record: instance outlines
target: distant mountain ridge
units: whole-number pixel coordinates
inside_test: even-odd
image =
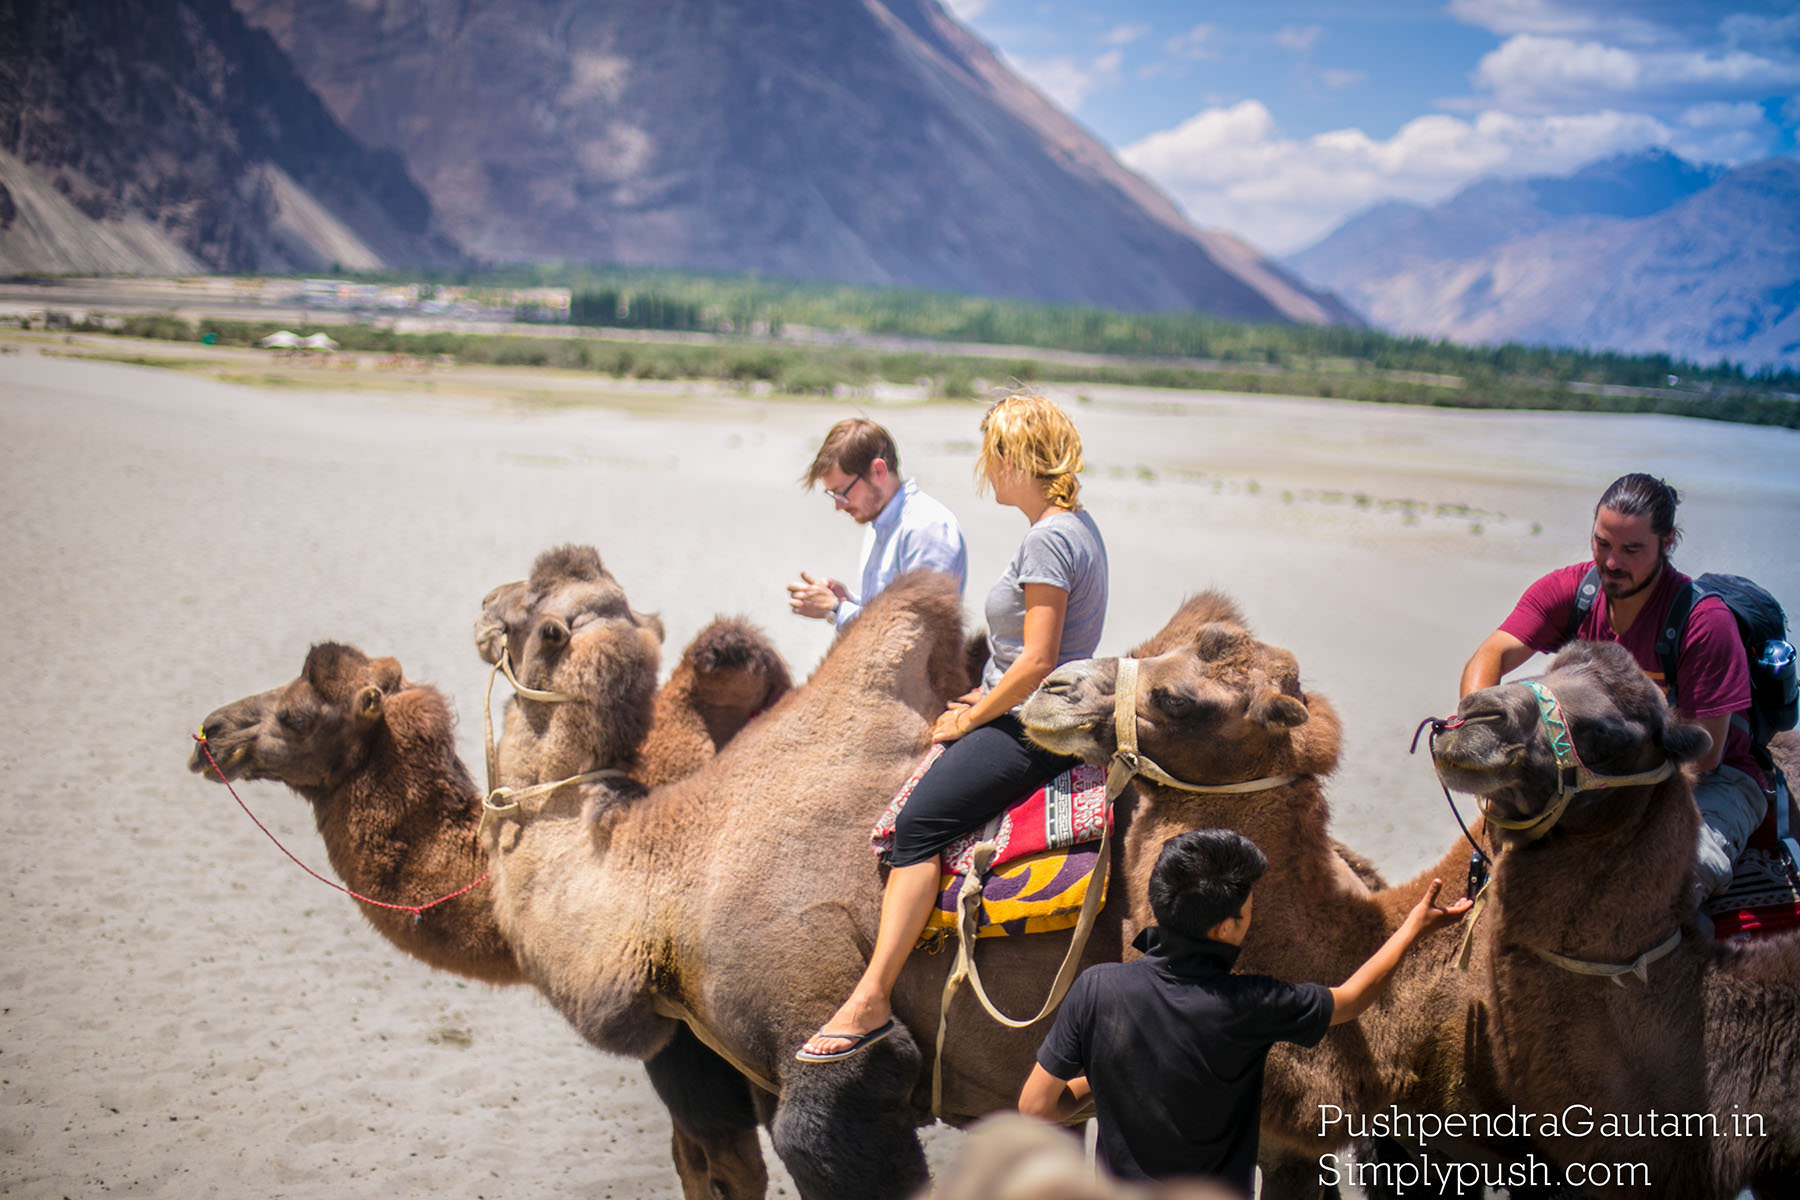
[[[342,124],[369,145],[394,149],[429,196],[447,231],[474,255],[493,260],[600,262],[910,287],[1137,310],[1202,310],[1228,319],[1359,323],[1350,311],[1231,237],[1195,230],[1169,201],[1017,77],[934,0],[487,0],[236,0],[241,13],[278,42]]]
[[[75,6],[19,0],[0,7],[0,270],[132,272],[279,271],[460,263],[463,255],[433,228],[431,205],[393,153],[370,151],[339,127],[268,36],[251,29],[226,0],[88,0]]]
[[[1436,207],[1388,203],[1354,217],[1318,243],[1286,259],[1286,264],[1314,284],[1333,290],[1378,327],[1393,332],[1488,344],[1508,341],[1669,355],[1711,365],[1723,358],[1751,366],[1800,367],[1800,160],[1780,157],[1731,170],[1690,164],[1662,150],[1596,162],[1567,177],[1478,182]]]

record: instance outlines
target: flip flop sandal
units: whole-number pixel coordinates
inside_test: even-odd
[[[892,1017],[882,1025],[864,1034],[836,1033],[823,1030],[813,1036],[817,1038],[846,1039],[851,1043],[848,1047],[832,1053],[813,1053],[803,1047],[794,1054],[797,1060],[807,1062],[832,1062],[848,1058],[888,1036],[896,1029],[896,1021]]]

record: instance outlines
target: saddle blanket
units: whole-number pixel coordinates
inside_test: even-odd
[[[1009,936],[1068,928],[1076,923],[1098,855],[1098,841],[1111,822],[1111,810],[1105,799],[1105,770],[1081,763],[1010,806],[1005,812],[947,845],[941,854],[942,874],[937,902],[926,923],[925,940],[933,940],[939,930],[955,930],[957,896],[973,864],[976,847],[991,841],[996,847],[994,860],[983,880],[978,937]],[[871,835],[871,847],[879,856],[890,852],[896,820],[916,786],[945,746],[935,744],[880,816]]]
[[[1745,851],[1736,862],[1732,881],[1726,890],[1707,903],[1706,909],[1714,924],[1714,935],[1717,940],[1751,941],[1800,928],[1800,888],[1783,852],[1751,848]]]

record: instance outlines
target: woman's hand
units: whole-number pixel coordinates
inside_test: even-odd
[[[958,740],[973,728],[968,719],[972,705],[956,701],[937,719],[932,728],[930,738],[934,743],[949,743]]]

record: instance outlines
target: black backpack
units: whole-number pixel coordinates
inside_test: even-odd
[[[1747,712],[1734,720],[1745,724],[1757,759],[1767,768],[1773,765],[1766,748],[1771,737],[1800,723],[1800,673],[1795,664],[1793,647],[1785,641],[1788,623],[1782,607],[1766,589],[1741,576],[1708,573],[1690,581],[1676,594],[1653,647],[1662,667],[1672,704],[1678,703],[1678,653],[1692,609],[1704,595],[1717,595],[1734,615],[1748,660],[1752,696]],[[1591,566],[1577,589],[1574,605],[1564,628],[1564,641],[1574,637],[1600,590],[1599,568]]]

